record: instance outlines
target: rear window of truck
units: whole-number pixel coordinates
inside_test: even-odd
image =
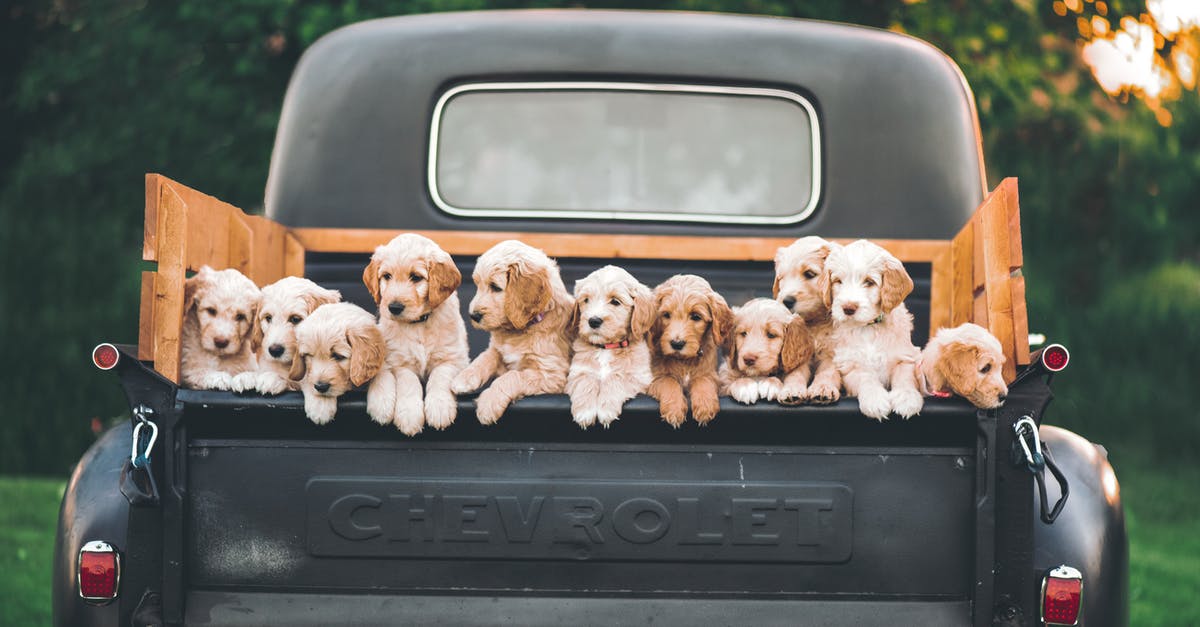
[[[539,83],[462,84],[443,93],[435,107],[431,126],[428,181],[432,198],[444,212],[461,216],[572,219],[627,219],[765,224],[787,224],[802,221],[815,209],[820,193],[819,130],[813,105],[799,94],[777,89],[636,83]]]

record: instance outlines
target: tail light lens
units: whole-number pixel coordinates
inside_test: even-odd
[[[120,581],[120,555],[110,544],[100,541],[91,541],[84,545],[79,554],[78,569],[78,579],[80,595],[85,601],[96,603],[105,603],[117,598]]]
[[[1058,372],[1064,370],[1069,361],[1069,353],[1063,345],[1059,344],[1051,344],[1042,350],[1040,356],[1040,360],[1043,366],[1051,372]]]
[[[1082,576],[1079,570],[1063,565],[1048,572],[1043,581],[1042,621],[1047,625],[1060,625],[1073,626],[1078,624],[1080,614],[1082,595]]]
[[[101,343],[93,349],[92,357],[94,365],[101,370],[109,370],[116,366],[119,360],[119,353],[114,345],[107,343]]]

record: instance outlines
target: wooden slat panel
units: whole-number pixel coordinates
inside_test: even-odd
[[[157,239],[156,235],[157,223],[157,208],[160,196],[160,188],[164,179],[161,175],[149,173],[144,177],[145,195],[145,207],[143,253],[143,261],[156,261]]]
[[[481,254],[496,243],[508,239],[517,239],[543,250],[552,257],[627,259],[633,258],[656,259],[772,261],[777,248],[791,244],[795,240],[790,238],[638,235],[610,234],[457,231],[414,231],[433,240],[451,254],[473,256]],[[295,228],[291,230],[306,250],[314,252],[369,253],[404,231],[380,229]],[[943,240],[872,240],[905,262],[931,262],[948,244]],[[834,240],[846,244],[853,239]]]
[[[997,338],[1009,357],[1004,364],[1005,380],[1012,381],[1016,373],[1012,294],[1010,283],[1011,275],[1011,245],[1008,216],[1009,186],[999,186],[979,211],[985,281],[987,324],[983,325]]]
[[[974,281],[973,277],[974,245],[974,221],[969,221],[951,242],[951,265],[952,269],[951,294],[951,326],[956,326],[971,321],[973,317]]]
[[[931,337],[938,329],[951,326],[952,290],[953,275],[951,250],[948,245],[932,262],[931,282],[930,317],[930,328],[929,333]]]
[[[300,277],[304,276],[305,266],[305,247],[299,239],[290,232],[285,236],[284,243],[283,270],[283,276],[296,276]]]
[[[1029,334],[1025,285],[1024,277],[1018,274],[1010,280],[1013,308],[1013,323],[1015,361],[1019,365],[1025,365],[1030,363],[1030,354],[1028,338]]]
[[[154,281],[154,310],[153,314],[154,354],[155,369],[166,378],[174,382],[179,383],[181,336],[184,308],[184,283],[186,276],[188,207],[169,185],[163,185],[157,206],[157,233],[158,271]]]
[[[249,277],[261,286],[267,285],[285,276],[283,269],[284,261],[284,241],[286,237],[286,229],[277,223],[259,216],[247,216],[242,219],[250,228],[253,240],[251,256]]]
[[[226,267],[235,269],[249,277],[252,273],[251,268],[253,253],[253,234],[250,228],[244,220],[244,215],[239,211],[229,211],[227,215],[228,246]]]
[[[138,359],[144,361],[154,360],[154,327],[153,323],[154,301],[154,272],[143,271],[141,275],[141,285],[139,323]]]

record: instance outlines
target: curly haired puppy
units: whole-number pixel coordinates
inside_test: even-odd
[[[925,396],[949,397],[952,392],[967,399],[978,408],[993,409],[1001,406],[1006,399],[1008,390],[1003,378],[1002,369],[1005,359],[1000,342],[983,327],[968,322],[957,327],[940,329],[928,343],[917,361],[916,375],[919,388]]]
[[[820,278],[824,271],[825,261],[831,250],[839,246],[816,236],[807,236],[777,250],[775,257],[775,277],[772,295],[791,311],[803,317],[813,339],[814,349],[809,369],[813,369],[811,382],[797,379],[783,391],[779,402],[787,404],[806,402],[821,404],[835,403],[840,397],[841,378],[833,361],[832,330],[833,326],[830,308],[824,300],[820,286]]]
[[[659,401],[661,417],[674,427],[678,427],[687,419],[689,397],[693,417],[699,424],[708,424],[719,411],[718,347],[724,345],[732,325],[732,312],[722,297],[714,291],[706,280],[696,275],[674,275],[654,289],[656,313],[655,322],[651,329],[651,362],[653,378],[647,393]]]
[[[337,406],[337,398],[351,389],[367,383],[379,372],[384,360],[385,343],[372,315],[358,306],[348,303],[337,303],[319,306],[295,328],[297,348],[288,377],[304,394],[306,415],[316,424],[326,424],[335,417]]]
[[[569,327],[577,332],[565,390],[570,397],[574,421],[585,429],[597,421],[606,428],[618,418],[625,402],[647,389],[651,381],[650,352],[645,338],[655,318],[654,299],[651,290],[621,268],[609,264],[575,283],[575,302]]]
[[[378,423],[395,425],[404,433],[411,436],[421,432],[425,424],[442,430],[452,424],[458,407],[451,386],[454,378],[468,363],[468,346],[465,326],[459,312],[459,302],[456,292],[461,283],[461,274],[450,255],[427,237],[410,233],[399,235],[387,244],[377,248],[363,274],[363,280],[379,307],[379,327],[387,343],[387,355],[384,369],[373,381],[368,391],[368,414]]]
[[[912,316],[901,301],[913,290],[913,283],[900,261],[884,249],[866,240],[858,240],[848,245],[831,251],[826,261],[822,282],[822,292],[833,319],[834,362],[840,372],[848,395],[857,397],[862,414],[881,421],[893,412],[905,418],[920,413],[924,399],[915,385],[914,364],[919,352],[911,342]]]
[[[573,299],[564,286],[556,263],[539,250],[516,240],[506,240],[495,245],[478,258],[473,275],[477,291],[469,306],[469,315],[474,326],[490,333],[490,345],[460,373],[452,388],[457,395],[473,392],[495,377],[490,386],[481,392],[476,402],[476,416],[482,424],[494,424],[512,402],[527,395],[563,393],[569,365],[570,345],[567,326],[573,305]]]
[[[295,327],[319,306],[338,302],[342,299],[339,291],[323,288],[310,280],[298,277],[286,277],[262,288],[262,298],[251,336],[251,349],[257,356],[258,370],[254,372],[244,372],[234,377],[231,388],[236,392],[256,390],[264,394],[277,395],[289,389],[297,389],[287,378],[296,349]]]
[[[255,371],[257,366],[250,338],[261,296],[259,288],[249,279],[235,269],[216,270],[204,265],[195,275],[185,281],[184,296],[184,322],[181,334],[181,382],[188,388],[225,390],[232,389],[234,375]]]
[[[761,400],[779,400],[787,391],[805,387],[810,371],[810,362],[813,352],[813,342],[803,318],[792,313],[780,302],[765,298],[757,298],[733,310],[734,319],[730,353],[721,373],[723,391],[740,403],[751,404]]]

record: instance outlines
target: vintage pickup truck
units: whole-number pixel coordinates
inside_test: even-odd
[[[1029,353],[1016,181],[1007,179],[988,192],[973,96],[954,63],[930,45],[904,35],[832,23],[719,15],[574,10],[443,14],[376,20],[337,30],[312,46],[299,63],[286,95],[266,189],[265,217],[253,216],[160,175],[147,175],[144,259],[158,265],[144,274],[138,344],[101,344],[92,356],[98,367],[113,370],[127,394],[132,420],[108,431],[78,462],[62,504],[54,572],[55,622],[62,625],[605,624],[1023,625],[1127,623],[1127,548],[1118,483],[1102,447],[1043,423],[1053,375],[1068,363],[1062,346]],[[988,327],[1005,346],[1010,395],[1001,409],[979,412],[961,399],[932,398],[913,420],[869,421],[850,398],[829,406],[740,405],[725,398],[713,424],[673,429],[660,419],[653,399],[636,397],[613,428],[582,431],[571,420],[566,396],[521,399],[495,427],[477,424],[472,397],[461,398],[455,425],[410,438],[368,420],[362,391],[343,396],[336,422],[320,427],[306,420],[299,393],[268,396],[184,389],[178,385],[184,277],[204,264],[238,268],[260,284],[302,274],[370,308],[360,276],[371,249],[401,231],[422,232],[452,253],[467,276],[477,255],[499,240],[517,237],[557,258],[568,284],[601,265],[618,262],[650,286],[681,271],[703,274],[734,305],[771,293],[774,250],[803,235],[874,239],[904,260],[917,285],[909,300],[921,345],[933,329],[969,321]],[[487,338],[472,330],[473,355]]]

